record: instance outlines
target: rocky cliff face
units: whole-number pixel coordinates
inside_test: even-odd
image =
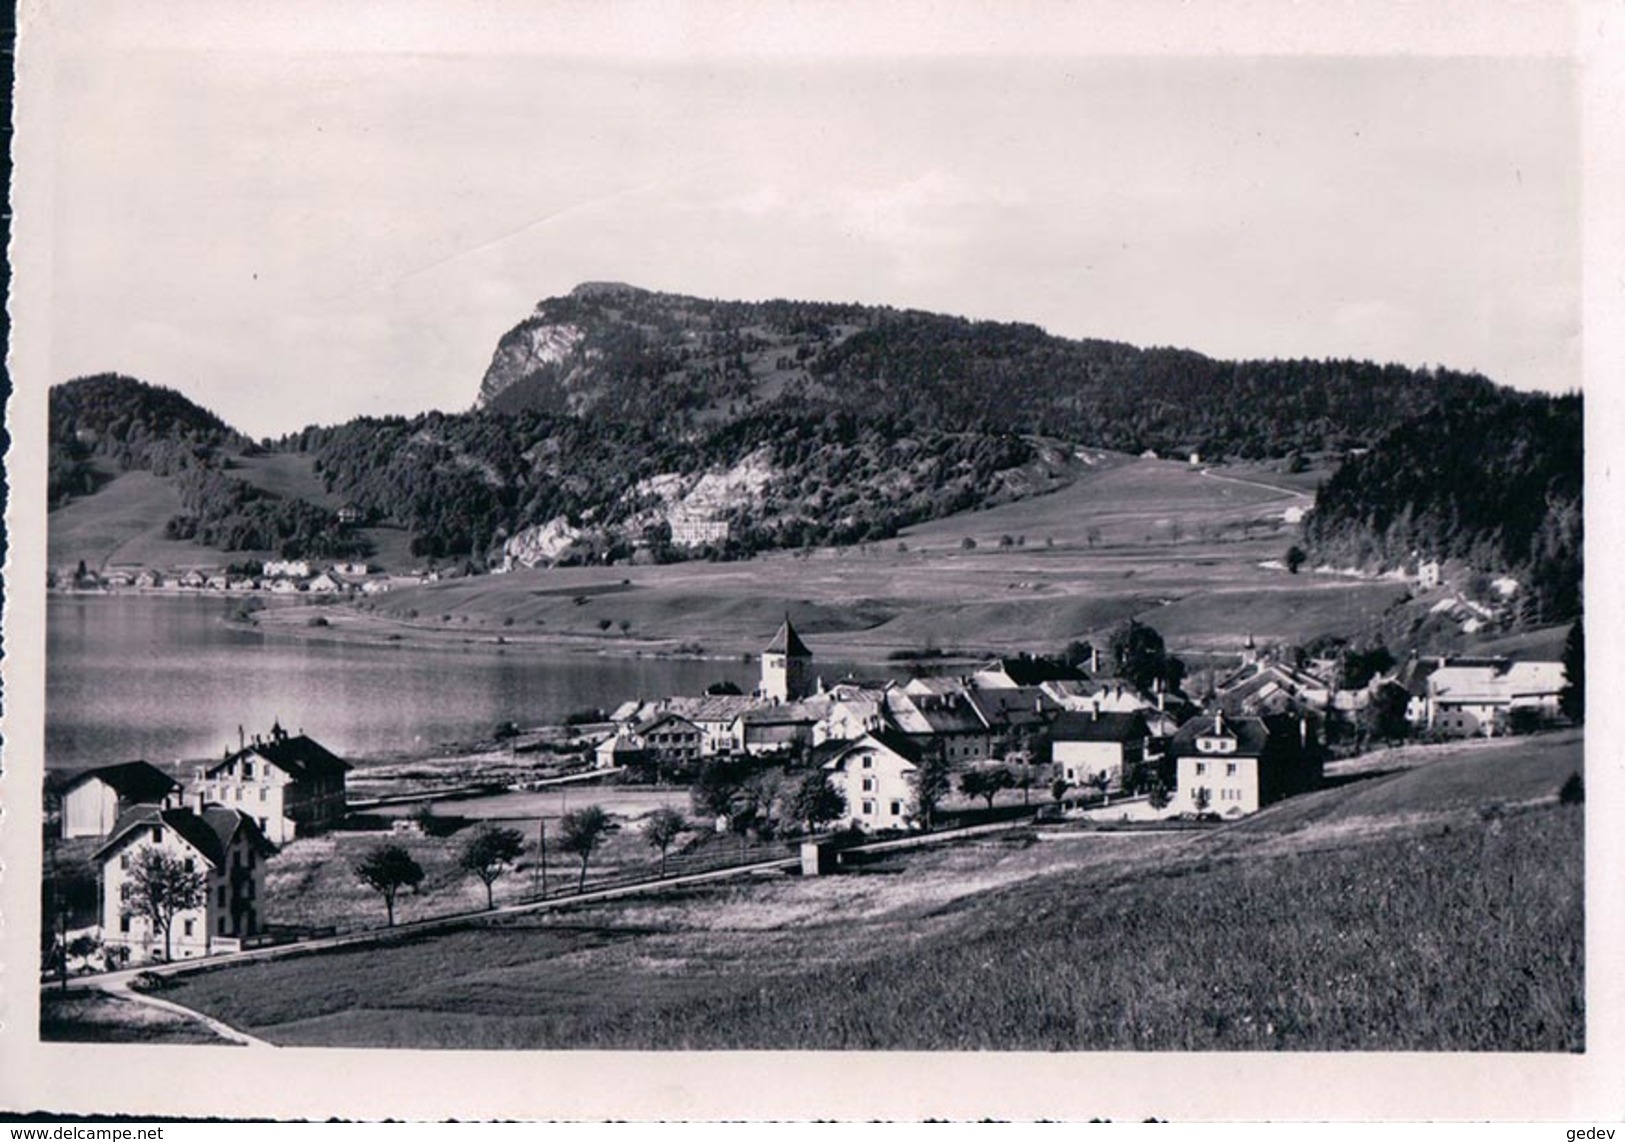
[[[580,535],[578,529],[570,526],[564,517],[557,517],[543,524],[525,528],[508,539],[503,547],[504,561],[511,566],[534,567],[550,563],[558,558]]]

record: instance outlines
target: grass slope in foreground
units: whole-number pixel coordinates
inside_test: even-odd
[[[1194,836],[1091,835],[1044,841],[1031,832],[892,858],[853,875],[725,885],[328,955],[212,971],[189,977],[167,995],[280,1044],[351,1046],[700,1049],[1375,1050],[1576,1051],[1584,1049],[1583,806],[1559,803],[1557,789],[1582,766],[1582,736],[1576,733],[1439,750],[1412,768],[1285,803],[1239,825]]]

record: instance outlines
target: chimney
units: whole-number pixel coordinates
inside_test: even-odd
[[[1223,729],[1222,718],[1222,708],[1216,707],[1214,711],[1214,734],[1221,733]]]
[[[1300,749],[1307,751],[1308,739],[1307,720],[1306,716],[1300,715],[1299,721],[1300,735]]]
[[[1091,721],[1098,721],[1100,710],[1100,702],[1097,694],[1092,703],[1091,714]]]
[[[1160,712],[1165,710],[1165,692],[1159,681],[1156,693],[1157,708]]]
[[[244,728],[240,723],[238,727],[239,735],[239,748],[240,750],[245,747],[246,743]]]
[[[1091,674],[1098,674],[1100,669],[1098,649],[1091,647],[1090,654],[1090,670]]]

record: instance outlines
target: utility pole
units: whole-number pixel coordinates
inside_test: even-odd
[[[544,900],[548,893],[546,859],[545,818],[539,820],[539,854],[540,860],[539,867],[541,879],[541,895]]]

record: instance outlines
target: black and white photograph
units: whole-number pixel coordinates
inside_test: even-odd
[[[4,738],[6,1107],[95,1113],[613,1118],[1620,1118],[1619,843],[1608,550],[1617,537],[1594,501],[1618,366],[1619,225],[1597,183],[1619,102],[1619,16],[1593,4],[1401,4],[843,3],[97,3],[47,0],[18,12]]]

